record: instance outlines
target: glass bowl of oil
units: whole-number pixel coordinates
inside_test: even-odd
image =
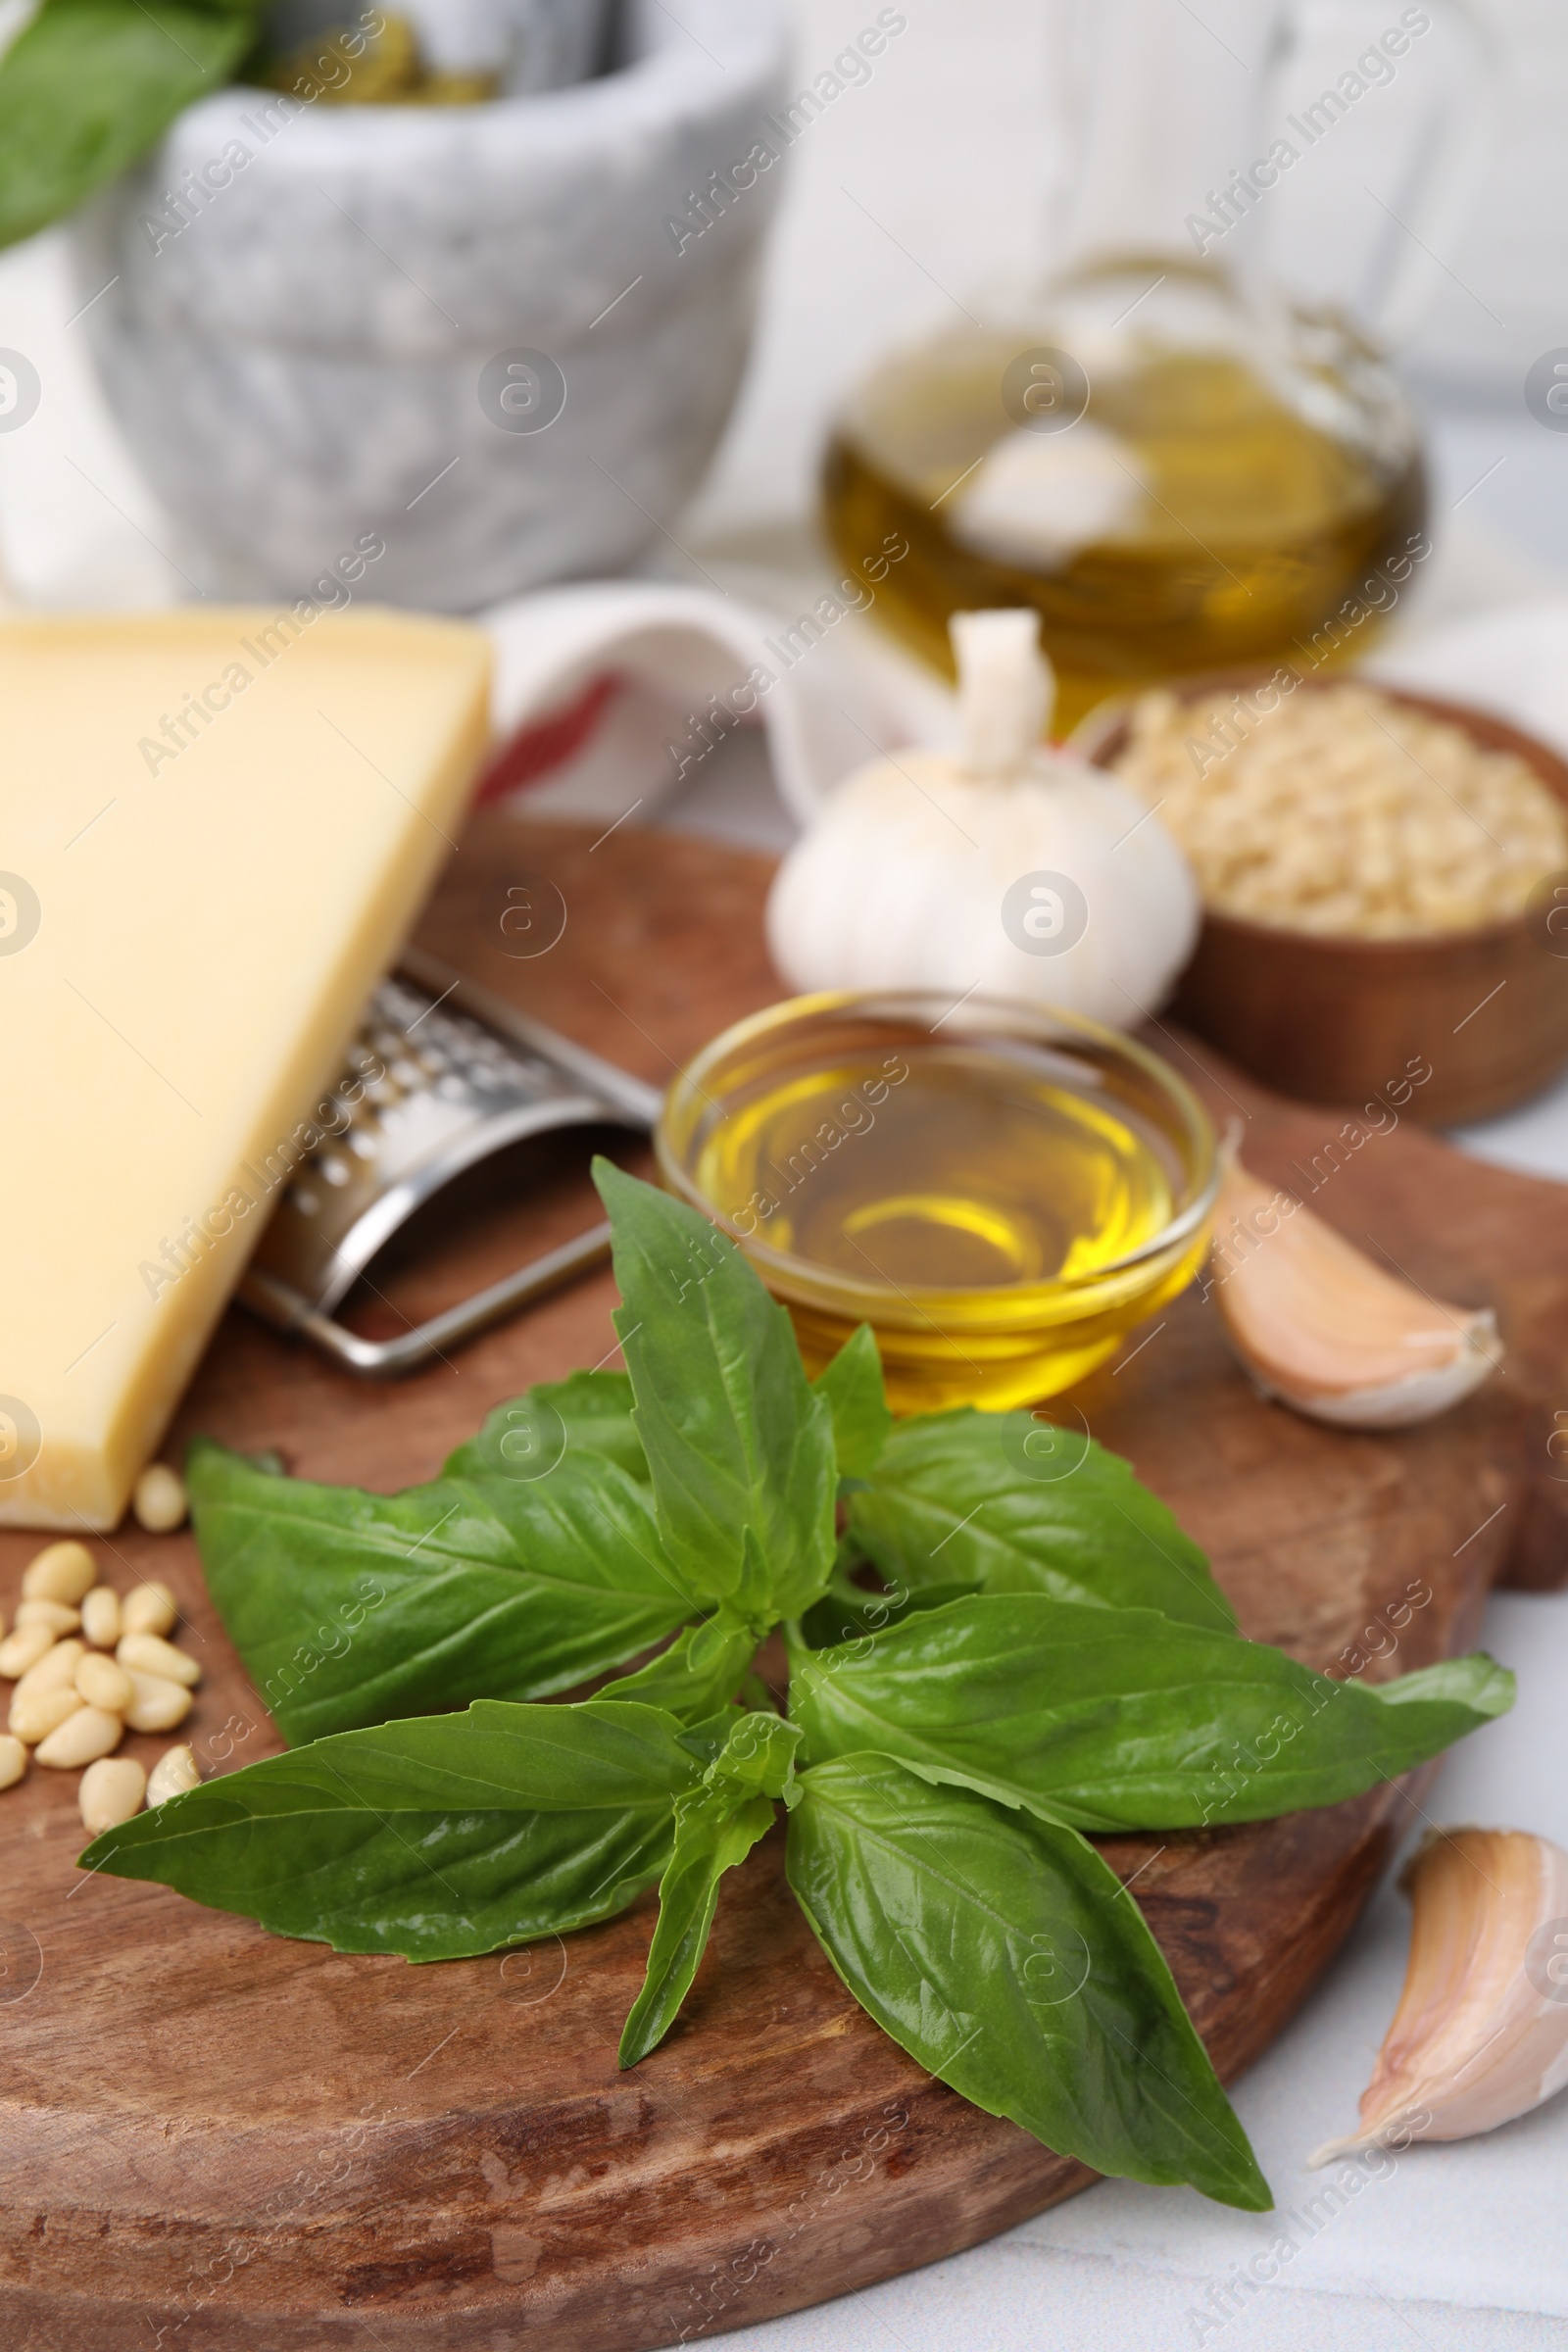
[[[733,1026],[709,1045],[671,1085],[654,1137],[663,1182],[730,1233],[792,1316],[808,1371],[818,1372],[862,1321],[875,1331],[894,1410],[908,1413],[970,1403],[1001,1410],[1046,1398],[1076,1383],[1188,1284],[1203,1258],[1219,1177],[1215,1135],[1200,1102],[1172,1069],[1138,1043],[1071,1013],[1005,1002],[906,993],[828,993],[791,1000]]]

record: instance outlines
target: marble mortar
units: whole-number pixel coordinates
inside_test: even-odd
[[[195,588],[229,598],[297,597],[368,540],[383,542],[356,594],[461,612],[558,579],[622,570],[669,523],[699,481],[725,422],[748,356],[760,242],[781,188],[783,157],[731,196],[702,234],[671,232],[669,219],[694,222],[687,195],[748,155],[785,90],[787,36],[782,0],[683,0],[681,24],[657,0],[629,0],[615,70],[568,89],[462,108],[270,108],[270,94],[236,85],[180,116],[152,159],[83,213],[74,232],[85,325],[110,402],[172,524],[171,550]],[[164,199],[228,147],[231,175],[182,226]]]

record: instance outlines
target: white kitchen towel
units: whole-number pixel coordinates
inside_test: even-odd
[[[856,580],[817,585],[784,574],[761,583],[754,570],[745,581],[753,596],[641,580],[582,584],[512,601],[484,616],[498,649],[493,720],[502,749],[489,771],[482,797],[535,812],[598,820],[647,813],[701,771],[710,753],[737,726],[764,727],[779,795],[794,821],[805,826],[847,773],[881,752],[942,740],[953,732],[954,701],[946,686],[894,649],[873,620]],[[1492,710],[1568,755],[1568,598],[1551,598],[1504,608],[1389,641],[1368,664],[1369,675]]]
[[[858,578],[823,586],[794,610],[768,610],[726,592],[636,580],[580,584],[510,601],[484,615],[498,651],[493,714],[500,749],[481,789],[481,798],[578,818],[617,817],[637,806],[643,815],[699,773],[710,753],[736,727],[764,727],[779,794],[794,820],[805,826],[843,775],[879,753],[941,731],[953,698],[903,658],[867,641],[870,593]]]

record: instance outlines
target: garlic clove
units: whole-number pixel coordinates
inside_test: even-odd
[[[1492,2130],[1537,2107],[1568,2082],[1568,1854],[1549,1840],[1524,1833],[1467,1828],[1429,1834],[1400,1880],[1413,1907],[1412,1936],[1404,1988],[1360,2108],[1360,2131],[1318,2149],[1307,2161],[1312,2169],[1366,2147],[1412,2139],[1454,2140]]]
[[[1502,1359],[1493,1311],[1473,1310],[1436,1300],[1381,1267],[1296,1200],[1250,1175],[1230,1143],[1214,1230],[1211,1295],[1216,1298],[1233,1347],[1262,1393],[1312,1418],[1345,1427],[1392,1429],[1413,1425],[1446,1410],[1480,1385]]]
[[[1278,1390],[1279,1400],[1328,1425],[1366,1430],[1409,1428],[1445,1413],[1480,1386],[1500,1361],[1501,1348],[1491,1310],[1476,1314],[1464,1353],[1447,1366],[1381,1386],[1304,1401]]]

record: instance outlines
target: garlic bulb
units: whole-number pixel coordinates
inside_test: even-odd
[[[1395,2139],[1452,2140],[1487,2132],[1535,2108],[1568,2082],[1568,1853],[1539,1836],[1473,1829],[1430,1833],[1400,1881],[1413,1906],[1412,1937],[1403,1991],[1360,2108],[1360,2131],[1322,2148],[1307,2160],[1310,2166]]]
[[[957,614],[950,624],[958,667],[961,749],[956,754],[917,749],[878,760],[851,777],[781,864],[766,911],[768,942],[778,968],[796,990],[900,989],[1042,1001],[1121,1027],[1134,1025],[1161,1003],[1196,941],[1200,914],[1197,889],[1183,855],[1143,801],[1110,775],[1042,744],[1055,683],[1038,645],[1038,616],[1027,611]]]
[[[1219,1304],[1231,1343],[1260,1390],[1305,1415],[1340,1426],[1386,1429],[1406,1427],[1436,1416],[1475,1389],[1502,1359],[1494,1314],[1439,1302],[1378,1265],[1298,1201],[1252,1178],[1228,1143],[1226,1173],[1216,1214],[1209,1292]]]

